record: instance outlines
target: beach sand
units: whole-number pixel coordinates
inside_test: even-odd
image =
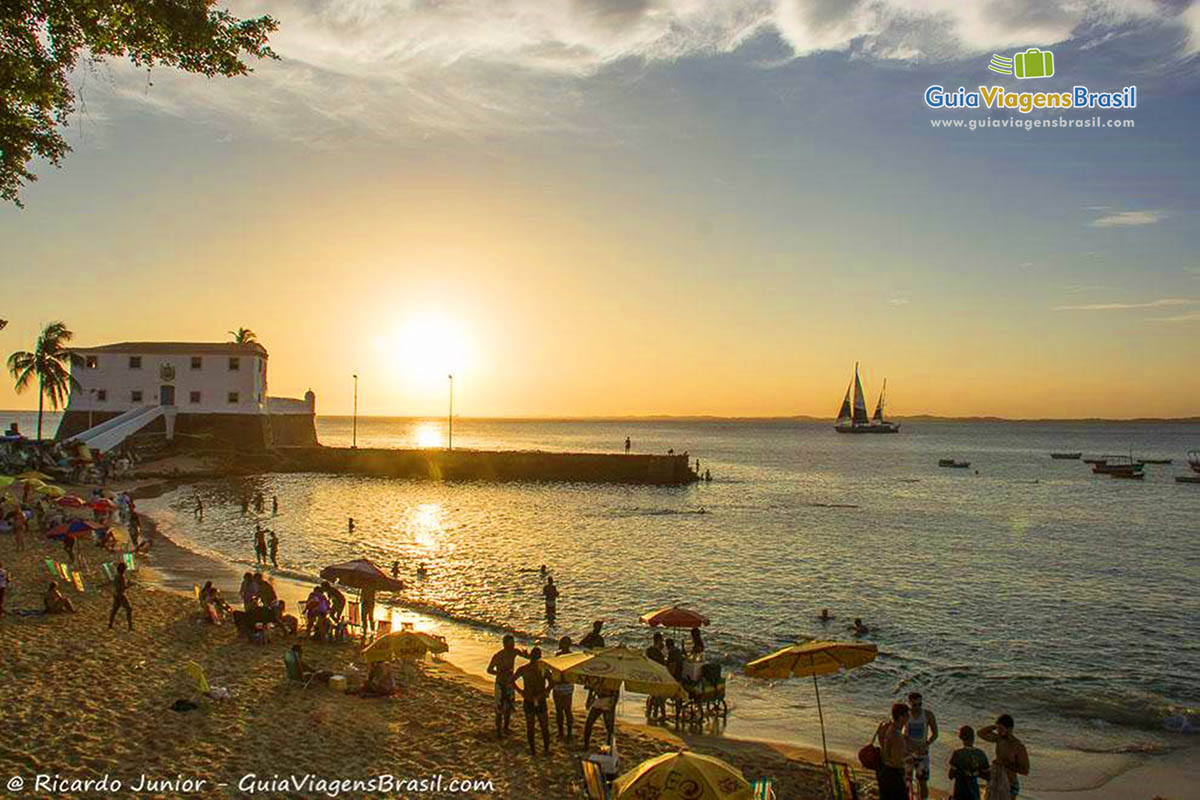
[[[226,589],[236,572],[159,540],[136,574],[129,594],[135,613],[135,631],[128,632],[121,617],[111,632],[106,627],[110,601],[98,568],[86,576],[86,593],[65,590],[79,608],[75,615],[22,616],[17,611],[41,608],[41,596],[49,579],[41,559],[62,559],[62,547],[32,534],[24,552],[16,552],[11,538],[0,539],[0,560],[12,577],[6,616],[0,618],[0,702],[5,731],[0,740],[0,778],[23,777],[28,797],[48,794],[33,790],[39,773],[73,780],[109,778],[123,784],[109,796],[130,796],[143,778],[205,780],[198,792],[180,786],[140,792],[138,796],[248,796],[238,785],[247,774],[266,778],[307,775],[326,780],[363,779],[386,773],[404,779],[481,779],[493,781],[493,790],[456,796],[523,798],[578,798],[582,792],[577,765],[579,750],[553,742],[550,757],[530,757],[525,742],[523,716],[514,715],[512,736],[498,743],[495,736],[490,686],[445,663],[425,662],[415,669],[398,698],[366,699],[284,681],[282,656],[293,640],[278,633],[270,644],[258,646],[237,639],[232,624],[215,627],[199,621],[195,601],[167,587],[191,580],[187,574],[165,581],[164,561],[175,571],[190,562],[198,580],[209,569]],[[656,754],[683,747],[720,756],[741,769],[747,778],[773,777],[780,798],[823,798],[824,775],[803,750],[699,735],[680,737],[661,729],[619,723],[618,745],[624,769]],[[356,645],[305,644],[305,658],[317,666],[340,671],[354,659]],[[199,696],[181,672],[189,660],[203,666],[211,685],[229,687],[233,699],[218,702]],[[200,707],[187,713],[170,710],[177,699],[193,700]],[[99,564],[103,552],[82,541],[89,562]],[[576,726],[581,731],[584,709],[576,693]],[[438,796],[398,788],[393,796]],[[318,791],[300,791],[292,796],[321,796]],[[58,796],[77,796],[82,793],[69,789]],[[873,780],[862,778],[874,795]]]

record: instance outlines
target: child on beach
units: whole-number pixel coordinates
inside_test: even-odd
[[[982,750],[974,747],[975,731],[970,725],[963,725],[957,733],[963,746],[955,750],[950,756],[948,777],[954,781],[953,800],[980,800],[980,791],[978,781],[981,778],[986,781],[990,779],[990,768],[987,756]]]

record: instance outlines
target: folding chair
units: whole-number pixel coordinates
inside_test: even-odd
[[[362,623],[360,605],[358,602],[349,602],[347,606],[347,614],[346,625],[349,633],[352,637],[356,628],[362,632],[365,639],[365,630]]]
[[[81,573],[77,570],[71,572],[71,583],[78,593],[84,593],[85,589],[83,582]]]
[[[753,781],[752,788],[752,796],[753,800],[776,800],[777,796],[773,788],[773,783],[772,779],[766,778]]]
[[[603,776],[600,766],[597,762],[586,757],[580,757],[579,766],[582,775],[584,791],[584,797],[588,800],[608,800],[609,794],[609,787]]]
[[[115,562],[102,562],[100,565],[105,577],[108,582],[115,582],[117,575],[116,566]]]
[[[137,568],[136,560],[133,553],[126,552],[122,555],[122,559],[126,565],[127,569],[134,572]]]
[[[44,564],[51,578],[59,578],[60,574],[57,562],[50,559],[44,559]]]
[[[853,778],[852,768],[846,763],[830,761],[826,763],[826,767],[829,772],[830,782],[833,794],[833,800],[857,800],[858,796],[857,785]]]
[[[203,669],[199,664],[193,661],[189,661],[183,668],[184,675],[188,678],[190,685],[195,688],[197,692],[203,695],[209,695],[211,691],[211,687],[208,682]]]
[[[294,651],[290,649],[284,652],[283,658],[285,666],[285,672],[286,678],[290,681],[295,681],[301,683],[304,688],[308,688],[312,678],[305,679],[301,672],[299,662]]]

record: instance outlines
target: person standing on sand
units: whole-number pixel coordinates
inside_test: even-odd
[[[986,726],[978,731],[979,738],[985,741],[996,743],[995,751],[994,772],[1001,768],[1006,774],[1009,784],[1009,797],[1016,800],[1020,789],[1019,777],[1028,775],[1030,768],[1029,756],[1025,745],[1013,735],[1014,721],[1012,716],[1006,713],[998,717],[995,724]],[[991,781],[995,782],[998,776],[993,774]],[[992,800],[992,794],[989,790],[989,800]]]
[[[132,608],[127,596],[127,582],[125,574],[127,568],[125,562],[119,562],[116,569],[116,576],[113,583],[113,603],[111,608],[108,626],[110,631],[113,627],[115,617],[118,610],[124,608],[129,630],[133,631],[132,616]]]
[[[588,714],[585,720],[583,740],[583,750],[588,749],[593,728],[596,720],[602,717],[609,740],[614,736],[615,724],[615,711],[619,696],[619,688],[599,688],[592,694]]]
[[[926,800],[929,796],[929,781],[931,769],[929,748],[938,737],[938,726],[933,713],[924,708],[922,693],[914,691],[908,694],[910,715],[905,726],[905,733],[908,739],[907,749],[910,754],[907,763],[906,782],[910,782],[914,774],[919,784],[919,799]]]
[[[564,736],[564,723],[565,725],[565,738],[569,741],[573,736],[573,712],[572,708],[574,684],[563,680],[553,685],[552,693],[555,710],[558,739],[562,740]],[[555,655],[562,655],[570,653],[572,642],[570,636],[563,636],[559,641],[559,648]]]
[[[548,576],[542,592],[545,600],[545,613],[547,620],[553,622],[556,615],[556,605],[559,592],[554,583],[553,578]]]
[[[277,555],[278,545],[278,538],[273,528],[270,532],[268,543],[268,549],[271,563],[274,568],[278,569]]]
[[[513,680],[514,689],[523,696],[523,709],[526,719],[527,739],[531,754],[536,756],[535,739],[535,722],[541,727],[544,755],[549,755],[549,735],[547,697],[549,690],[546,669],[541,662],[542,653],[540,647],[534,647],[529,654],[529,662],[515,672]],[[518,680],[522,682],[523,686],[516,686]]]
[[[975,732],[971,726],[965,725],[960,728],[958,735],[963,746],[952,753],[949,760],[948,776],[953,782],[952,800],[980,800],[980,789],[977,781],[981,778],[987,782],[990,778],[990,765],[985,753],[974,746]]]
[[[328,596],[331,606],[331,615],[335,621],[341,621],[346,602],[346,597],[336,586],[328,581],[324,581],[321,586],[327,598]]]
[[[664,639],[661,632],[654,632],[652,639],[652,645],[646,649],[645,654],[648,659],[666,667],[666,654],[664,648]],[[666,705],[666,698],[652,696],[647,696],[646,707],[647,718],[652,721],[660,718],[665,720],[667,716]]]
[[[515,703],[514,689],[513,685],[515,660],[518,656],[527,657],[525,652],[515,647],[515,638],[511,635],[504,635],[502,642],[502,649],[493,655],[487,667],[487,673],[496,677],[494,689],[496,706],[495,719],[497,737],[502,738],[510,731],[512,711]]]
[[[362,622],[365,637],[367,630],[373,630],[377,627],[374,616],[375,598],[375,589],[369,588],[364,588],[361,593],[361,600]]]
[[[908,789],[905,783],[905,761],[907,737],[903,731],[909,716],[909,707],[903,703],[894,703],[891,712],[891,720],[880,724],[872,740],[878,739],[881,753],[880,764],[877,771],[878,791],[879,800],[909,800]]]

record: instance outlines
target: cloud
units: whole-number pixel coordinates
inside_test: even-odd
[[[1151,321],[1167,323],[1183,323],[1200,321],[1200,311],[1196,311],[1174,316],[1153,318]]]
[[[278,135],[316,143],[350,132],[391,140],[447,131],[468,136],[510,131],[585,130],[596,125],[599,112],[590,107],[588,125],[578,121],[587,100],[585,81],[617,66],[635,70],[641,65],[732,53],[757,36],[773,37],[796,58],[823,51],[844,51],[856,57],[880,59],[949,59],[1025,45],[1047,45],[1079,37],[1095,38],[1107,30],[1164,25],[1163,13],[1149,0],[992,0],[970,4],[958,0],[500,0],[242,0],[233,6],[238,15],[272,14],[282,23],[271,42],[281,61],[255,64],[250,79],[207,80],[169,70],[156,70],[149,89],[145,72],[111,63],[112,83],[119,98],[170,113],[220,123],[234,116],[271,129]],[[1187,26],[1191,18],[1166,23]]]
[[[1145,210],[1141,211],[1116,211],[1104,214],[1091,222],[1089,226],[1102,228],[1113,227],[1128,227],[1154,224],[1165,218],[1166,214],[1163,210]]]
[[[1188,298],[1164,298],[1146,302],[1132,303],[1112,303],[1077,305],[1065,305],[1053,307],[1053,311],[1098,311],[1121,310],[1140,309],[1195,305],[1200,304],[1200,300]]]
[[[888,301],[889,305],[896,307],[901,307],[909,304],[911,302],[907,299],[903,298],[893,298]]]

